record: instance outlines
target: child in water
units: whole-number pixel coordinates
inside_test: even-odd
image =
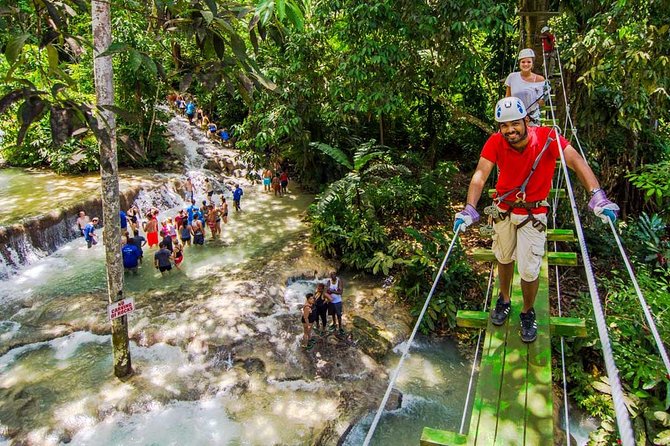
[[[312,325],[314,321],[314,318],[312,314],[312,310],[314,305],[314,297],[312,293],[308,293],[306,296],[305,303],[302,310],[302,316],[301,321],[303,325],[304,334],[301,346],[306,349],[309,350],[315,345],[311,337]]]
[[[176,242],[176,244],[174,248],[174,253],[173,253],[175,268],[180,269],[179,265],[183,262],[184,256],[183,246],[180,242]]]

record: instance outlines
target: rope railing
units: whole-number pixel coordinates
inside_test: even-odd
[[[658,349],[666,370],[666,377],[670,378],[670,362],[669,358],[659,334],[652,314],[639,286],[639,285],[627,255],[624,249],[615,227],[612,221],[608,219],[609,225],[626,267],[635,289],[639,301],[645,316],[648,325],[657,345]]]
[[[609,381],[617,424],[623,446],[634,446],[635,442],[631,423],[626,407],[618,370],[615,363],[607,329],[604,313],[597,288],[580,218],[578,212],[573,189],[567,169],[568,169],[561,145],[560,138],[556,137],[568,194],[583,261],[599,337],[601,344],[607,374]],[[553,127],[558,136],[561,130],[557,127]]]
[[[565,422],[566,444],[570,446],[570,438],[571,440],[569,405],[567,389],[567,377],[565,357],[565,338],[561,335],[560,340],[561,368],[563,395],[563,409]],[[556,287],[558,312],[560,318],[562,316],[561,289],[560,283],[559,265],[554,266]],[[552,205],[552,224],[553,228],[557,228],[557,209],[560,197],[560,194],[556,193]],[[552,124],[555,128],[557,124],[557,120],[553,105],[553,101],[550,94],[547,102],[549,102]],[[543,67],[546,80],[550,79],[550,74],[547,70],[547,59],[543,50]],[[559,169],[557,183],[555,186],[556,190],[562,188],[562,169]],[[558,250],[558,246],[557,242],[553,242],[554,253]],[[559,71],[561,76],[562,80],[562,72]]]
[[[466,399],[464,406],[462,418],[459,430],[459,434],[464,434],[465,423],[473,384],[479,350],[483,331],[483,329],[479,329],[477,342],[469,381],[468,388],[466,395]],[[490,270],[487,289],[484,301],[484,312],[488,307],[488,299],[492,287],[494,266],[492,265]]]
[[[417,319],[417,321],[408,340],[398,363],[393,373],[390,381],[387,387],[386,391],[365,438],[363,446],[368,446],[373,436],[384,409],[386,405],[403,364],[408,354],[419,327],[427,310],[428,306],[449,258],[461,230],[461,225],[456,228],[453,238],[434,280],[430,291],[426,299],[423,307]]]

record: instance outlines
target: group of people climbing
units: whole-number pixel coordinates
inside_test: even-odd
[[[233,136],[226,126],[219,128],[215,122],[206,114],[202,108],[197,106],[195,99],[190,94],[185,97],[180,94],[173,92],[167,96],[168,105],[179,115],[187,118],[190,124],[198,127],[205,132],[208,139],[219,142],[225,147],[229,147],[234,146],[234,140]]]
[[[342,279],[333,271],[328,279],[317,282],[315,292],[306,294],[305,301],[301,311],[301,322],[303,326],[303,338],[301,344],[302,347],[309,350],[315,345],[316,339],[313,335],[313,333],[319,336],[325,336],[335,331],[338,335],[344,335],[345,333],[342,327],[342,297],[344,286]],[[328,327],[328,316],[331,316],[332,322]]]
[[[498,132],[489,137],[482,149],[478,164],[470,182],[464,209],[455,215],[454,232],[463,231],[481,218],[477,206],[486,182],[494,167],[499,171],[492,204],[483,210],[489,218],[494,233],[492,249],[497,261],[500,292],[490,317],[493,324],[499,326],[504,324],[510,315],[510,293],[516,260],[521,278],[523,305],[520,315],[521,339],[525,342],[532,342],[538,337],[534,306],[539,284],[539,275],[546,244],[547,214],[549,204],[547,200],[557,160],[563,157],[568,167],[574,171],[590,196],[588,207],[604,222],[616,220],[619,207],[608,199],[589,165],[560,133],[557,128],[540,126],[539,109],[543,104],[542,99],[548,92],[548,84],[542,76],[532,72],[535,56],[532,49],[523,49],[519,54],[520,72],[510,74],[506,81],[506,97],[498,101],[494,109],[494,118],[498,125]],[[551,47],[544,46],[544,52],[553,51],[554,38],[552,34]],[[550,31],[543,29],[545,35]]]

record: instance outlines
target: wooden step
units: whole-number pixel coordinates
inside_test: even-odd
[[[585,320],[580,318],[560,317],[550,317],[550,330],[552,335],[578,337],[586,337],[587,333]],[[468,310],[459,310],[457,313],[457,326],[467,328],[474,328],[483,329],[487,327],[490,314],[489,312]]]
[[[424,427],[420,441],[420,446],[442,446],[467,445],[467,437],[453,432],[435,429],[428,427]]]
[[[574,231],[570,229],[547,229],[547,241],[554,241],[573,242],[577,240],[575,236]]]
[[[577,259],[577,254],[572,252],[548,252],[547,254],[549,265],[554,266],[575,266],[578,264]],[[472,251],[471,256],[474,260],[481,261],[491,262],[495,261],[495,256],[491,249],[481,248],[477,248]]]
[[[551,189],[549,194],[549,198],[554,198],[557,194],[559,198],[563,198],[567,196],[566,191],[567,190],[560,188],[562,189]],[[493,189],[488,189],[488,194],[491,199],[496,191],[492,188]],[[511,194],[510,198],[514,199],[514,194]]]

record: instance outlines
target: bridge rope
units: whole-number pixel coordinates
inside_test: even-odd
[[[465,423],[469,405],[469,400],[471,395],[474,378],[481,341],[483,329],[479,329],[477,342],[469,381],[468,388],[466,395],[466,400],[464,406],[462,418],[459,430],[459,434],[464,434]],[[486,311],[488,307],[488,300],[492,288],[494,267],[492,263],[489,275],[487,289],[484,301],[484,311]]]
[[[383,398],[365,438],[363,446],[368,446],[373,436],[382,413],[385,407],[403,364],[408,354],[419,327],[427,310],[428,306],[446,265],[461,230],[462,225],[457,227],[449,247],[445,255],[440,267],[437,272],[430,291],[426,299],[423,307],[417,319],[417,321],[408,340],[398,363],[393,373]]]
[[[609,220],[609,224],[613,237],[616,242],[623,261],[635,290],[649,328],[652,334],[666,371],[666,377],[670,379],[670,361],[667,352],[656,327],[655,319],[643,295],[629,260],[619,236],[613,223]],[[572,133],[574,139],[584,160],[588,162],[570,114],[570,109],[567,97],[559,50],[557,46],[555,48],[562,88],[562,92],[566,107],[566,130],[568,126]],[[544,60],[545,72],[546,74],[546,60]],[[553,115],[553,106],[551,110],[555,125]],[[554,216],[556,211],[556,207],[554,207]],[[559,198],[555,197],[556,201]]]
[[[611,392],[619,432],[623,446],[634,446],[635,442],[631,423],[626,407],[618,370],[615,363],[606,324],[604,313],[597,288],[580,218],[578,212],[575,198],[560,138],[556,137],[561,159],[561,164],[568,194],[583,261],[595,318]],[[553,130],[558,135],[561,129],[556,125]]]
[[[569,404],[567,386],[567,377],[565,355],[565,340],[564,336],[560,336],[561,371],[562,375],[563,403],[563,408],[565,424],[565,437],[567,446],[570,446],[571,437]],[[562,318],[562,299],[560,282],[559,265],[554,266],[557,297],[558,316]],[[554,197],[552,208],[552,228],[557,229],[557,209],[560,195],[558,192]],[[555,127],[557,124],[557,120],[551,95],[549,94],[548,100],[552,123]],[[550,83],[550,77],[553,73],[547,72],[547,59],[543,50],[543,69],[545,77]],[[559,169],[556,187],[554,188],[559,189],[562,187],[562,170]],[[554,240],[553,245],[554,252],[558,252],[558,243]],[[564,86],[562,75],[561,77],[562,85]],[[565,88],[563,86],[563,93],[565,94]],[[559,64],[559,73],[560,71],[560,62]]]

